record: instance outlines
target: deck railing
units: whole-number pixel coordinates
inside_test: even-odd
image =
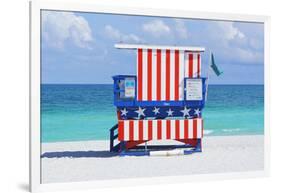
[[[120,144],[118,144],[114,145],[114,139],[115,141],[118,137],[118,133],[117,132],[118,128],[118,124],[115,124],[110,130],[110,152],[115,152],[119,150],[120,148],[119,149]]]

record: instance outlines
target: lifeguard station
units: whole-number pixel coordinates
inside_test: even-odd
[[[131,44],[116,44],[114,48],[123,49],[132,49],[136,51],[136,75],[117,75],[113,77],[114,83],[114,104],[117,109],[118,122],[110,131],[110,151],[118,152],[122,155],[151,155],[162,150],[167,150],[178,149],[183,154],[187,154],[195,152],[201,152],[202,148],[201,144],[201,140],[203,136],[203,127],[202,110],[205,104],[206,78],[201,78],[201,54],[206,50],[202,47],[170,46],[153,45]],[[183,145],[147,145],[147,142],[152,140],[176,140]],[[134,66],[134,61],[131,61]]]

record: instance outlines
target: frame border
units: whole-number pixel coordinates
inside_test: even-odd
[[[91,2],[91,0],[85,0],[82,2],[78,0],[71,1],[57,0],[56,2],[52,1],[40,0],[42,1],[30,1],[30,12],[29,19],[30,27],[29,41],[30,39],[29,56],[30,64],[29,68],[30,77],[29,81],[30,85],[29,112],[29,154],[30,158],[29,165],[29,186],[31,192],[36,192],[60,190],[84,189],[106,187],[114,186],[119,187],[126,186],[145,185],[165,183],[183,183],[189,181],[197,181],[235,179],[244,178],[262,177],[269,176],[270,166],[270,106],[270,78],[269,73],[270,57],[269,53],[270,47],[270,17],[257,15],[235,14],[218,13],[178,10],[174,10],[128,7],[104,6]],[[91,12],[115,14],[153,16],[170,17],[196,19],[232,21],[251,22],[264,23],[264,112],[264,170],[260,171],[227,173],[223,174],[209,174],[189,175],[177,176],[159,177],[141,178],[92,181],[88,182],[55,183],[49,184],[41,184],[41,163],[40,154],[41,150],[40,127],[40,91],[41,69],[40,65],[41,59],[40,47],[41,29],[40,31],[41,21],[40,14],[41,10]]]

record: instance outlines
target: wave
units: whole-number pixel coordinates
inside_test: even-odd
[[[204,135],[209,135],[215,131],[212,130],[204,129],[203,133],[204,131]]]
[[[223,132],[237,132],[241,130],[240,128],[232,128],[228,129],[222,129]]]

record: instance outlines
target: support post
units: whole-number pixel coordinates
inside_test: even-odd
[[[114,144],[114,130],[110,130],[110,152],[114,151],[113,150]]]
[[[205,102],[207,101],[208,89],[209,82],[209,78],[211,66],[211,49],[209,52],[209,61],[207,74],[206,87]]]
[[[145,142],[145,152],[147,152],[147,142]]]
[[[120,141],[120,150],[118,151],[122,152],[126,150],[126,146],[125,141]]]
[[[196,151],[198,152],[202,152],[202,140],[201,139],[197,139]]]

